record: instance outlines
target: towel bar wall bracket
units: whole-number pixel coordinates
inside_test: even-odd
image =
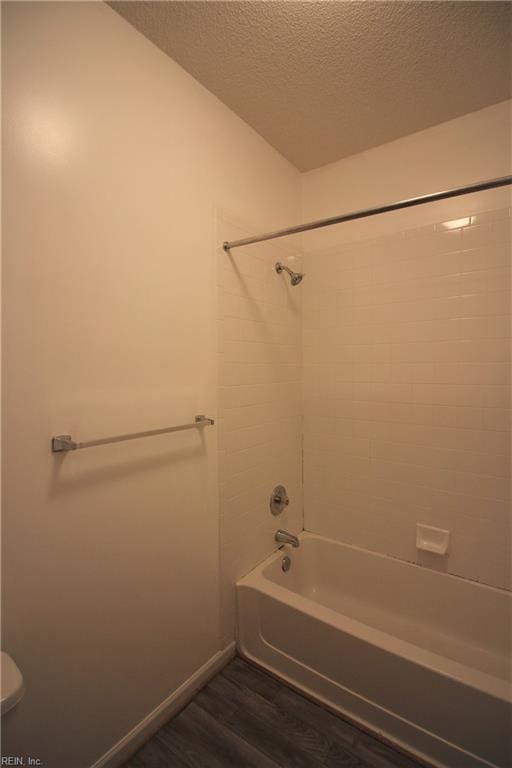
[[[194,422],[186,424],[141,432],[136,433],[132,433],[83,442],[77,442],[72,439],[71,435],[59,435],[52,438],[51,443],[51,449],[53,453],[59,453],[79,450],[85,448],[132,440],[147,437],[192,429],[201,428],[207,426],[214,425],[214,420],[202,414],[195,416]]]

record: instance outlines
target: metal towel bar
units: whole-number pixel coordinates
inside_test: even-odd
[[[194,422],[175,426],[141,432],[125,434],[106,438],[82,442],[75,442],[70,435],[61,435],[53,437],[51,441],[51,448],[52,452],[57,453],[78,450],[86,448],[118,442],[127,441],[147,437],[197,428],[214,425],[214,420],[201,414],[195,416]]]

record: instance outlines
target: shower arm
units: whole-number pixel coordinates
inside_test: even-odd
[[[233,241],[227,241],[223,243],[223,249],[227,251],[243,246],[296,234],[367,217],[451,198],[510,185],[512,184],[512,176],[509,175],[461,187],[408,199],[378,207],[370,208],[333,217],[318,220],[284,229]]]
[[[281,271],[286,271],[290,277],[293,277],[296,273],[289,268],[289,267],[284,264],[283,264],[279,261],[276,265],[276,271],[280,272]]]

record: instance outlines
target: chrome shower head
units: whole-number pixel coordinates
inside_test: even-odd
[[[289,267],[278,262],[275,265],[275,269],[278,274],[281,274],[284,270],[289,274],[290,278],[291,285],[294,286],[300,284],[304,276],[303,274],[292,271]]]

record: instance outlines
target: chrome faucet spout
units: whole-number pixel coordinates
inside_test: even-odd
[[[295,548],[299,547],[300,543],[299,538],[295,535],[281,529],[279,529],[275,534],[275,541],[280,544],[288,544]]]

